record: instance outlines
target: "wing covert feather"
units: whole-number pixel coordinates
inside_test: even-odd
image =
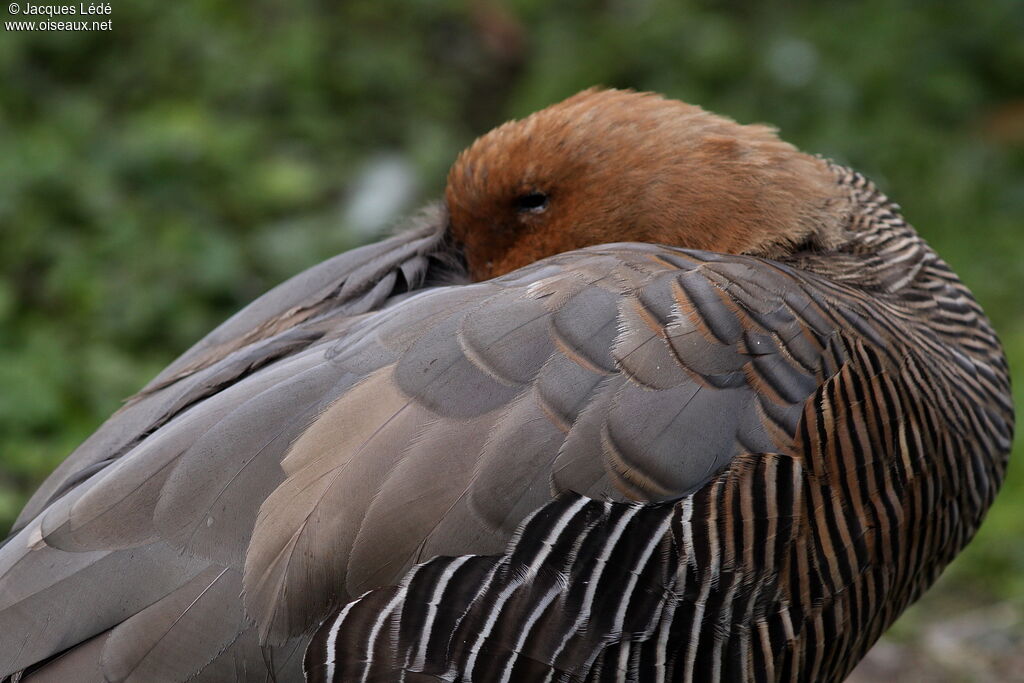
[[[287,478],[262,506],[245,563],[246,607],[271,643],[307,631],[339,600],[388,582],[417,560],[440,552],[494,552],[524,517],[559,491],[568,489],[611,500],[669,501],[697,490],[741,452],[771,452],[793,435],[804,398],[816,389],[819,358],[803,364],[791,358],[769,324],[782,320],[784,334],[800,336],[808,323],[777,293],[771,302],[745,300],[772,291],[799,290],[802,285],[787,273],[745,256],[706,262],[702,254],[646,245],[596,248],[552,258],[495,281],[422,294],[385,309],[373,323],[353,330],[332,356],[333,362],[369,373],[320,415],[283,460]],[[767,272],[765,283],[734,282],[718,269],[725,262],[735,277],[756,278]],[[834,322],[808,333],[811,339],[825,338],[836,329]],[[652,260],[651,254],[672,254],[674,262]],[[415,309],[420,302],[432,312],[428,317]],[[765,387],[773,390],[768,398],[758,397]]]
[[[203,668],[238,637],[238,623],[244,618],[237,597],[241,590],[241,574],[237,570],[213,566],[198,574],[182,587],[121,623],[111,631],[103,649],[101,666],[108,680],[129,683],[144,683],[152,681],[186,680]],[[190,653],[188,657],[181,657],[184,652]]]
[[[0,548],[0,585],[6,604],[0,607],[0,627],[5,633],[26,634],[25,644],[0,652],[0,676],[43,660],[121,622],[176,591],[211,564],[198,555],[233,561],[239,570],[260,502],[284,476],[279,463],[291,441],[322,410],[322,403],[357,379],[329,361],[330,345],[367,317],[353,314],[385,305],[392,294],[417,289],[439,263],[446,268],[447,256],[435,257],[442,247],[445,215],[439,210],[411,232],[364,250],[345,254],[291,280],[247,308],[182,357],[87,440],[45,482],[24,509],[11,535]],[[294,667],[302,648],[292,640],[285,667]],[[233,646],[244,668],[256,662]],[[159,514],[158,504],[167,506],[166,518]]]
[[[442,251],[447,215],[442,205],[433,205],[411,220],[411,228],[384,241],[347,251],[303,272],[267,292],[216,328],[171,364],[65,459],[38,489],[18,517],[12,531],[22,528],[85,470],[108,459],[120,455],[182,407],[207,396],[254,366],[295,351],[314,341],[320,334],[303,334],[302,324],[325,312],[352,308],[362,312],[384,305],[393,290],[379,285],[391,272],[400,271],[419,280],[404,279],[403,288],[416,289],[426,275],[422,262]],[[168,392],[166,389],[209,368],[219,368],[215,383],[191,382],[183,389]],[[224,363],[230,356],[239,360],[235,363]]]

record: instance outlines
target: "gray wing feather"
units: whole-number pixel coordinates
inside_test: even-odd
[[[773,367],[781,342],[750,320],[757,311],[775,312],[786,304],[774,292],[771,304],[744,300],[764,296],[766,290],[799,288],[793,277],[754,259],[734,256],[726,273],[699,255],[653,246],[634,245],[565,254],[488,283],[428,292],[384,310],[372,324],[351,331],[332,361],[367,375],[326,409],[296,442],[282,463],[288,478],[263,502],[246,558],[245,607],[271,643],[306,632],[336,603],[397,576],[419,558],[450,552],[494,553],[522,519],[560,490],[572,489],[600,499],[655,501],[677,499],[706,483],[739,453],[776,451],[780,437],[793,434],[801,405],[789,403],[802,388],[811,393],[817,382],[794,379],[793,372],[814,375],[818,369]],[[768,271],[761,288],[732,283],[729,276],[750,279]],[[748,329],[758,335],[754,354],[747,349]],[[766,408],[758,395],[764,387],[773,389]],[[664,252],[673,256],[673,264],[651,258]],[[689,368],[683,358],[696,354],[700,362]],[[811,335],[827,335],[835,322]],[[767,421],[767,410],[783,416]]]
[[[236,598],[241,588],[241,575],[236,569],[213,567],[206,569],[173,593],[135,614],[112,630],[103,649],[102,658],[103,671],[109,680],[130,683],[185,680],[212,661],[238,637],[238,625],[244,617]]]
[[[106,423],[62,464],[26,506],[12,534],[0,549],[0,631],[19,640],[14,648],[0,648],[0,675],[37,663],[137,614],[178,591],[211,565],[205,558],[219,558],[240,567],[260,502],[284,477],[279,463],[290,443],[319,412],[331,391],[344,391],[344,370],[328,362],[327,348],[361,318],[357,313],[383,305],[394,288],[415,289],[443,240],[444,214],[436,210],[424,225],[386,242],[340,256],[282,285],[241,312],[182,357]],[[282,666],[296,672],[302,644],[291,640]],[[235,634],[246,629],[245,619],[236,619]],[[219,602],[238,604],[238,591]]]
[[[264,294],[216,328],[158,375],[143,391],[165,384],[191,367],[207,362],[213,350],[237,347],[240,340],[251,339],[254,332],[267,328],[276,329],[278,320],[293,311],[312,308],[330,298],[333,305],[348,305],[353,301],[359,301],[359,313],[374,307],[370,301],[360,301],[368,292],[376,291],[376,305],[380,306],[390,293],[380,291],[378,285],[383,278],[412,258],[419,265],[424,254],[437,250],[447,219],[442,206],[434,205],[424,210],[422,214],[414,219],[414,227],[391,238],[342,253],[303,272]]]
[[[73,646],[122,622],[173,590],[178,581],[186,581],[204,568],[204,564],[181,554],[166,544],[157,543],[119,552],[68,553],[44,546],[35,546],[0,577],[0,595],[5,596],[0,606],[0,633],[4,633],[5,646],[0,653],[0,672],[8,673],[19,670]],[[5,548],[22,543],[35,527],[30,527],[13,539]]]
[[[280,463],[290,445],[319,412],[327,390],[339,381],[340,371],[322,361],[322,352],[314,350],[274,369],[272,382],[245,382],[238,385],[242,393],[231,401],[235,409],[204,433],[179,457],[161,492],[152,514],[154,524],[164,538],[181,549],[217,562],[238,564],[242,561],[261,502],[284,478]]]
[[[434,556],[499,553],[522,520],[558,492],[571,489],[598,499],[656,501],[684,496],[711,478],[738,453],[767,448],[795,427],[788,401],[805,386],[800,377],[817,373],[816,358],[796,363],[780,349],[787,344],[766,325],[750,326],[748,318],[775,319],[795,306],[776,295],[771,306],[743,300],[765,295],[745,282],[766,269],[741,256],[719,263],[667,248],[633,245],[564,254],[489,283],[435,289],[382,299],[404,279],[423,276],[424,243],[407,240],[392,246],[402,257],[374,257],[325,284],[327,271],[303,281],[313,303],[296,314],[296,294],[274,295],[267,305],[285,319],[253,308],[202,344],[101,429],[89,452],[56,479],[72,480],[74,467],[88,472],[32,526],[41,548],[6,545],[0,555],[13,563],[8,579],[25,590],[21,600],[42,602],[36,627],[49,633],[11,664],[36,662],[153,606],[152,616],[172,613],[202,572],[242,569],[245,617],[234,616],[236,640],[212,639],[207,677],[256,666],[251,647],[262,642],[271,654],[295,651],[324,615],[359,592],[393,582],[412,565]],[[111,610],[72,628],[56,606],[106,564],[119,567],[124,586],[105,578],[110,593],[136,595],[122,611]],[[25,572],[50,557],[67,563],[66,585],[33,587]],[[811,345],[831,332],[833,322],[806,335],[807,318],[782,316],[784,333]],[[139,553],[175,557],[151,577],[137,564]],[[798,290],[790,276],[771,271],[766,289]],[[205,594],[211,609],[231,599],[218,585]],[[767,403],[756,397],[760,385],[781,387]],[[118,652],[131,651],[126,629],[117,632]],[[249,339],[242,345],[225,342],[226,329]],[[771,366],[770,359],[783,357],[798,370]],[[128,434],[126,420],[141,431]]]
[[[66,652],[21,679],[21,683],[66,683],[71,680],[77,683],[110,683],[104,675],[101,666],[102,651],[110,632],[105,632]]]
[[[422,282],[409,277],[424,277],[426,256],[441,249],[447,217],[442,206],[435,204],[414,219],[414,227],[387,240],[343,253],[296,276],[266,293],[230,318],[187,351],[150,382],[135,399],[116,413],[60,465],[35,493],[16,521],[13,530],[19,529],[34,517],[82,471],[97,463],[118,455],[177,408],[191,403],[198,397],[209,395],[210,389],[228,383],[259,360],[242,354],[240,363],[220,366],[216,384],[192,383],[186,390],[168,393],[159,391],[218,363],[233,353],[272,337],[279,338],[269,347],[263,346],[262,360],[287,354],[279,335],[326,309],[351,308],[347,313],[364,312],[382,305],[392,292],[380,283],[385,278],[393,287],[395,278],[386,276],[397,268],[404,273],[409,290]],[[301,339],[293,339],[291,345],[301,345]]]

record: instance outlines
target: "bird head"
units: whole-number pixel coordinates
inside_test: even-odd
[[[510,121],[479,138],[459,156],[449,172],[445,195],[452,237],[462,248],[473,280],[489,279],[556,253],[607,242],[640,241],[728,253],[780,257],[803,245],[829,249],[839,243],[849,207],[825,161],[803,153],[778,138],[774,129],[761,125],[743,125],[688,104],[651,93],[590,88],[521,120]]]

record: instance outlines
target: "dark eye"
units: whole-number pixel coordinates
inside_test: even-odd
[[[520,195],[515,199],[514,203],[517,211],[525,213],[540,213],[546,210],[548,203],[548,196],[541,192],[534,191]]]

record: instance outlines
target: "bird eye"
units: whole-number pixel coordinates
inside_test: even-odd
[[[546,210],[548,203],[548,196],[541,192],[534,191],[518,196],[515,200],[515,206],[517,211],[525,213],[540,213]]]

